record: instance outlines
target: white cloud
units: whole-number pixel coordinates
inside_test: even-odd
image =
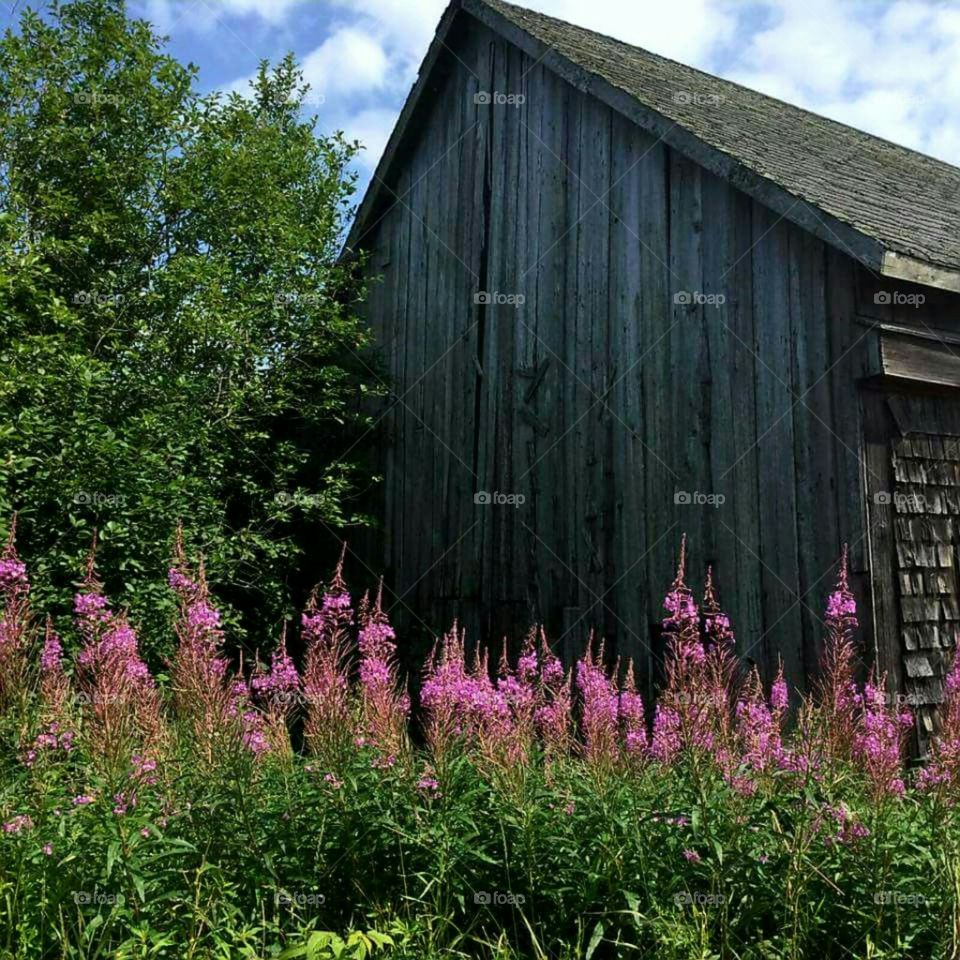
[[[200,7],[205,4],[221,8],[226,14],[241,15],[253,15],[272,23],[279,23],[285,20],[290,10],[303,0],[201,0]]]
[[[354,27],[339,29],[305,57],[301,64],[305,80],[311,84],[312,92],[328,99],[333,95],[349,95],[376,90],[384,85],[390,66],[387,54],[375,38]]]
[[[385,42],[398,57],[419,62],[424,56],[447,4],[446,0],[330,0],[333,7],[346,11]]]
[[[271,25],[278,25],[287,20],[292,9],[304,0],[197,0],[187,3],[182,0],[144,0],[145,15],[161,33],[170,34],[175,28],[186,29],[201,33],[208,32],[221,25],[224,19],[231,16],[253,16]]]

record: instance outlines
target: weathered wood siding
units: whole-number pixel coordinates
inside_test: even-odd
[[[618,653],[634,657],[646,678],[655,676],[659,653],[655,628],[684,530],[695,578],[712,562],[743,653],[772,673],[782,658],[789,679],[802,690],[821,650],[821,614],[842,542],[850,542],[857,589],[869,607],[865,505],[861,380],[873,374],[872,291],[890,289],[845,256],[686,159],[466,17],[435,74],[433,96],[417,117],[373,225],[364,238],[375,282],[369,307],[396,391],[385,414],[384,540],[369,565],[387,570],[400,620],[442,631],[458,616],[472,635],[495,638],[541,620],[570,656],[580,651],[594,626]],[[524,496],[523,506],[477,505],[479,491]],[[521,104],[476,102],[480,92],[525,98]],[[724,499],[720,505],[677,502],[685,495]],[[483,302],[480,292],[524,302]]]

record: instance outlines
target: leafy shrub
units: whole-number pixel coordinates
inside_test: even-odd
[[[128,18],[122,0],[79,0],[51,5],[48,17],[24,10],[18,30],[0,39],[0,515],[19,510],[22,541],[35,557],[34,590],[54,617],[67,616],[76,572],[96,527],[100,535],[100,575],[138,620],[148,661],[169,654],[170,595],[151,574],[165,562],[177,520],[188,517],[223,593],[222,608],[234,641],[261,634],[291,612],[304,551],[334,526],[363,522],[353,485],[369,420],[358,401],[377,389],[378,377],[362,357],[370,337],[355,308],[364,292],[337,259],[356,181],[348,170],[358,147],[339,136],[323,136],[300,114],[306,89],[292,59],[260,70],[247,96],[198,93],[195,69],[172,60],[149,24]]]
[[[795,705],[781,676],[767,689],[756,672],[742,669],[712,581],[698,605],[687,585],[684,557],[666,599],[667,679],[655,705],[642,704],[628,665],[606,665],[599,647],[566,671],[541,632],[533,630],[517,662],[468,653],[456,626],[436,647],[421,684],[422,745],[411,735],[409,698],[395,665],[395,637],[378,596],[354,605],[339,570],[301,617],[307,655],[301,672],[281,644],[268,663],[234,669],[223,653],[224,632],[202,568],[191,566],[179,542],[169,576],[177,649],[163,677],[152,676],[141,660],[136,632],[105,596],[92,563],[74,602],[82,649],[69,664],[54,633],[33,621],[27,572],[11,540],[0,562],[4,609],[0,629],[0,957],[616,957],[954,957],[958,948],[960,871],[960,660],[951,668],[940,733],[916,776],[903,768],[902,745],[912,717],[891,704],[880,676],[856,683],[855,610],[844,561],[826,611],[827,649],[819,695]],[[294,751],[289,731],[302,723],[305,752]]]

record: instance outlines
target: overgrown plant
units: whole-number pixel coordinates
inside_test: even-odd
[[[893,708],[882,677],[857,680],[856,610],[843,554],[836,587],[827,602],[823,681],[816,695],[793,704],[781,671],[769,680],[741,667],[711,572],[699,606],[689,586],[685,546],[666,601],[667,679],[655,704],[643,704],[629,663],[608,663],[599,641],[566,672],[541,629],[532,629],[516,661],[467,648],[457,625],[441,639],[427,665],[419,704],[424,745],[411,736],[411,704],[381,592],[354,607],[340,565],[301,617],[305,656],[302,673],[282,641],[267,663],[228,662],[219,615],[201,564],[190,563],[178,536],[168,580],[175,602],[176,651],[161,683],[142,664],[133,628],[103,594],[91,561],[75,604],[85,645],[70,664],[49,625],[42,631],[29,612],[30,580],[11,538],[0,561],[3,699],[0,798],[0,951],[11,957],[158,956],[175,957],[363,955],[374,949],[396,957],[590,957],[636,955],[679,958],[954,957],[960,945],[958,886],[960,882],[960,659],[950,671],[939,731],[917,776],[904,769],[904,739],[911,717]],[[294,750],[291,734],[303,727],[304,752]]]

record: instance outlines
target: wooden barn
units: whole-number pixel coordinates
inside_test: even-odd
[[[366,251],[371,287],[368,308],[393,385],[384,411],[384,537],[373,563],[388,571],[397,615],[441,631],[458,616],[473,637],[496,637],[542,621],[568,654],[578,653],[594,626],[617,653],[634,657],[648,681],[657,674],[660,608],[684,530],[695,576],[712,564],[742,652],[770,674],[782,657],[789,680],[804,690],[822,650],[822,609],[843,543],[849,542],[867,652],[888,672],[897,690],[923,704],[936,703],[960,623],[957,572],[960,506],[960,169],[637,48],[499,0],[454,0],[446,12],[346,244],[349,251]]]

